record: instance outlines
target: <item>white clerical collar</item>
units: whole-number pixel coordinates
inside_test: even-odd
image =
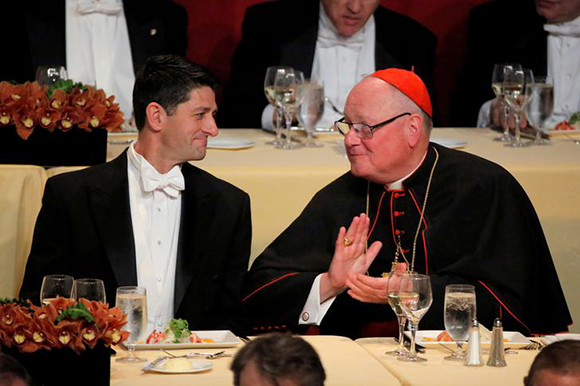
[[[571,36],[575,36],[580,37],[580,16],[571,21],[562,23],[550,23],[544,24],[544,30],[553,35]]]
[[[423,163],[426,157],[428,150],[427,148],[421,160],[415,168],[415,169],[410,172],[409,174],[402,178],[392,183],[386,184],[384,185],[390,190],[401,190],[403,186],[403,182],[416,172],[420,167]]]
[[[321,1],[319,5],[320,10],[318,38],[330,39],[343,45],[356,44],[360,44],[364,43],[366,35],[371,26],[374,26],[374,15],[371,15],[363,27],[352,36],[348,37],[340,35],[337,29],[334,25],[325,11]]]

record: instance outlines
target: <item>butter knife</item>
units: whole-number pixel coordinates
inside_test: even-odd
[[[157,358],[146,365],[140,370],[145,371],[147,371],[152,369],[158,364],[168,358],[167,356],[163,356]]]

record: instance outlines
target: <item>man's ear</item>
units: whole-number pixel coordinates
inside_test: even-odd
[[[154,131],[160,131],[163,127],[166,121],[167,115],[165,109],[161,105],[156,102],[150,102],[146,108],[146,117],[148,126]]]
[[[418,144],[421,138],[423,130],[423,119],[420,114],[414,113],[409,117],[409,124],[407,125],[408,141],[410,147],[413,148]]]

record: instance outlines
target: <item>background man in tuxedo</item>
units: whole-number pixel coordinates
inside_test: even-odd
[[[243,275],[247,268],[251,241],[250,203],[248,195],[237,188],[191,165],[187,161],[204,159],[206,152],[207,138],[219,134],[214,119],[216,111],[215,94],[216,80],[204,68],[178,56],[158,56],[150,59],[138,75],[133,92],[133,102],[139,134],[138,140],[113,161],[87,169],[50,178],[47,182],[41,211],[38,218],[20,296],[38,303],[40,286],[44,275],[58,273],[69,274],[76,278],[95,277],[104,280],[109,303],[114,303],[116,287],[134,285],[146,287],[148,296],[149,328],[161,329],[172,317],[186,318],[193,329],[237,328],[236,319],[241,309],[240,290]]]
[[[247,9],[242,28],[242,38],[233,58],[230,77],[226,87],[218,118],[221,127],[272,127],[272,109],[264,109],[268,104],[263,91],[264,77],[269,66],[284,65],[302,71],[305,77],[323,81],[326,95],[339,110],[343,109],[349,91],[362,77],[380,68],[398,67],[415,70],[430,86],[435,62],[436,37],[431,31],[412,19],[379,6],[379,0],[348,0],[294,1],[283,0],[254,5]],[[320,125],[331,124],[343,115],[333,111],[327,102]]]

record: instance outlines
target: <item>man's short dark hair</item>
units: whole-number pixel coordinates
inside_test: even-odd
[[[23,381],[27,385],[31,385],[31,379],[26,369],[15,359],[13,357],[0,352],[0,385],[11,385],[15,382],[19,380]]]
[[[532,364],[529,371],[528,376],[524,378],[524,382],[525,386],[534,386],[536,380],[540,371],[547,370],[557,374],[564,375],[578,374],[580,377],[580,341],[574,340],[563,340],[551,344],[547,346],[537,355]]]
[[[215,90],[217,86],[217,80],[207,69],[180,56],[174,55],[160,55],[149,58],[137,74],[133,91],[133,107],[136,126],[140,130],[144,127],[146,120],[146,107],[152,102],[159,103],[170,116],[174,113],[178,105],[189,100],[191,90],[207,86]]]
[[[262,336],[246,344],[236,355],[231,365],[231,369],[234,373],[234,385],[239,386],[241,373],[247,365],[253,362],[261,376],[268,380],[274,385],[279,385],[279,381],[286,380],[293,381],[296,385],[307,386],[323,386],[326,378],[326,374],[319,357],[314,348],[302,338],[293,336],[289,333],[275,333]]]

